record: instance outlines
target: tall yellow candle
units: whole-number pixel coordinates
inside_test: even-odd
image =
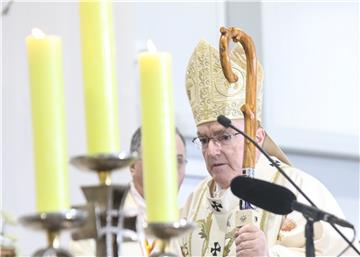
[[[120,144],[119,139],[118,106],[115,64],[115,56],[114,39],[112,15],[112,5],[111,0],[85,0],[80,2],[80,22],[83,74],[85,101],[88,154],[118,152]]]
[[[68,171],[68,161],[65,118],[64,107],[64,95],[61,40],[56,36],[46,36],[39,30],[33,29],[33,35],[26,37],[29,68],[29,74],[31,90],[33,130],[33,137],[35,164],[36,184],[36,195],[37,209],[39,212],[48,211],[57,211],[69,208]]]
[[[147,52],[139,54],[139,61],[141,88],[142,135],[142,152],[144,175],[144,190],[146,205],[147,216],[149,222],[173,222],[178,220],[177,193],[176,149],[175,142],[175,135],[173,103],[173,92],[171,76],[171,55],[168,53],[152,52]]]

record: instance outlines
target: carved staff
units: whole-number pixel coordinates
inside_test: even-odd
[[[233,83],[237,81],[238,77],[232,70],[231,64],[228,51],[229,41],[232,39],[235,43],[240,42],[244,49],[246,57],[246,89],[245,104],[240,108],[244,116],[245,124],[245,133],[255,140],[257,127],[256,114],[256,97],[257,79],[256,75],[257,67],[257,63],[255,49],[253,42],[250,36],[249,36],[238,28],[226,28],[222,27],[220,30],[221,34],[219,45],[219,48],[221,64],[224,75],[229,82],[229,83]],[[259,215],[256,209],[247,202],[240,199],[239,205],[240,209],[235,212],[236,227],[241,227],[247,224],[252,224],[260,228],[260,222]],[[242,174],[254,178],[255,163],[256,157],[255,147],[249,140],[245,139],[244,146],[243,167]]]
[[[245,133],[255,140],[257,127],[256,112],[256,108],[257,68],[256,50],[251,37],[239,29],[234,27],[228,28],[223,27],[220,29],[221,35],[219,45],[220,59],[222,68],[224,75],[229,82],[232,83],[236,82],[238,78],[236,74],[232,70],[231,64],[228,51],[229,41],[233,39],[233,42],[240,42],[244,49],[247,63],[246,68],[246,93],[245,104],[240,108],[243,113],[245,122]],[[255,147],[249,140],[245,139],[244,149],[243,170],[248,171],[252,174],[255,167],[256,160],[255,151]]]

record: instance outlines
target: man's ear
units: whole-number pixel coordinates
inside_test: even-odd
[[[266,135],[265,130],[261,127],[259,127],[256,132],[256,141],[261,147],[265,139]]]

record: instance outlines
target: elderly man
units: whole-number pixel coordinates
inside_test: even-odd
[[[257,208],[259,226],[250,224],[237,228],[236,213],[239,209],[239,199],[234,196],[229,188],[231,180],[237,176],[242,175],[244,140],[240,134],[229,128],[225,128],[216,121],[218,115],[222,114],[231,119],[233,125],[243,130],[244,126],[243,115],[239,108],[244,104],[245,97],[246,59],[243,48],[239,45],[231,52],[231,61],[233,69],[239,78],[238,82],[230,84],[226,81],[221,68],[218,51],[205,41],[201,41],[194,50],[189,62],[186,75],[186,89],[197,127],[197,137],[193,140],[201,149],[210,177],[206,178],[190,195],[184,208],[182,216],[187,219],[195,222],[196,228],[191,233],[180,240],[181,249],[183,256],[248,256],[304,256],[305,252],[304,226],[306,222],[300,213],[294,212],[286,216],[276,215]],[[305,191],[320,208],[342,217],[342,212],[330,192],[318,181],[312,177],[292,167],[284,154],[268,136],[261,126],[256,130],[256,141],[265,148],[294,181]],[[317,222],[314,229],[314,238],[316,255],[334,255],[339,254],[346,244],[327,223]],[[297,195],[299,201],[306,202],[274,167],[262,156],[257,151],[256,158],[255,177],[287,187]],[[257,119],[261,123],[262,91],[262,68],[258,63],[257,100]]]
[[[130,183],[130,189],[124,205],[124,210],[136,209],[138,214],[138,224],[143,224],[145,213],[145,206],[143,182],[143,175],[142,160],[139,158],[130,168],[132,179]],[[151,253],[157,246],[155,241],[148,240],[139,230],[138,233],[140,240],[137,242],[124,242],[122,245],[122,256],[149,256]],[[186,155],[186,144],[184,138],[178,129],[176,129],[176,141],[177,161],[178,181],[179,189],[183,181],[185,173]],[[80,241],[73,241],[70,245],[70,250],[74,256],[95,256],[95,240],[82,240]],[[133,152],[137,152],[139,156],[141,156],[141,130],[139,127],[133,135],[131,140],[130,151]],[[173,248],[178,248],[178,245],[175,246],[176,242],[170,246]]]

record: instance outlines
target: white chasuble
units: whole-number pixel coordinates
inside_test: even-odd
[[[211,193],[215,187],[212,178],[206,178],[193,192],[189,197],[182,211],[182,217],[195,223],[196,227],[192,232],[179,239],[182,255],[186,257],[195,256],[235,256],[235,236],[236,226],[235,215],[239,208],[239,199],[233,195],[229,187],[218,194]],[[294,211],[286,216],[273,214],[257,208],[257,215],[260,221],[259,225],[261,230],[266,234],[269,256],[305,256],[305,247],[304,228],[306,221],[300,213]],[[329,212],[339,217],[343,217],[342,211],[329,191],[316,179],[274,158],[279,165],[294,181],[315,203],[321,209]],[[317,221],[314,225],[314,240],[316,256],[333,256],[338,254],[345,248],[346,243],[329,224]],[[261,156],[256,164],[255,173],[255,178],[275,183],[287,187],[297,196],[297,200],[309,205],[306,201],[296,190],[277,170],[265,157]],[[351,239],[351,231],[342,230]]]

